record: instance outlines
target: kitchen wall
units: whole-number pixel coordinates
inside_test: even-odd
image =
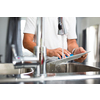
[[[78,46],[82,46],[82,31],[88,27],[93,25],[100,24],[100,17],[77,17],[77,34],[78,38],[77,43],[80,45]]]
[[[5,51],[6,37],[7,33],[8,21],[9,18],[7,17],[0,17],[0,54],[2,54],[3,55],[1,60],[3,61],[1,62],[5,62]]]

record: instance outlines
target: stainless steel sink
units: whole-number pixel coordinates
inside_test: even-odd
[[[65,64],[61,64],[56,66],[55,64],[47,64],[47,73],[64,73],[77,72],[82,72],[95,71],[100,71],[100,68],[96,67],[89,66],[81,64],[73,63],[69,63]]]
[[[56,82],[58,83],[64,81],[62,82],[66,81],[67,82],[69,80],[76,80],[89,79],[94,78],[92,79],[99,78],[100,78],[100,77],[99,73],[96,73],[100,71],[100,68],[98,67],[94,67],[81,64],[73,63],[68,63],[66,64],[62,64],[55,66],[57,65],[54,65],[50,64],[52,65],[47,64],[47,77],[33,77],[34,75],[34,71],[31,70],[33,69],[28,68],[18,69],[14,69],[14,66],[11,64],[0,64],[0,83],[11,83],[15,82],[13,83],[28,82],[34,82],[32,83],[33,85],[35,81],[36,82],[38,83],[40,82],[45,83],[46,81],[48,85],[48,83]],[[94,72],[97,74],[89,75],[88,75],[85,73],[84,72],[88,72],[87,73],[90,71]],[[82,76],[80,72],[83,72],[82,74]],[[18,74],[14,76],[13,74]],[[73,73],[74,72],[76,73]],[[11,75],[8,75],[9,74]],[[25,75],[26,74],[28,75]]]
[[[61,64],[56,66],[55,64],[48,64],[47,62],[47,73],[68,73],[77,72],[81,72],[96,71],[100,71],[100,68],[98,67],[94,67],[81,64],[73,63]],[[11,64],[4,63],[6,64],[0,64],[0,75],[7,75],[11,74],[9,75],[18,74],[29,74],[33,73],[34,75],[34,71],[33,68],[27,68],[15,69],[13,65],[14,64],[9,63]]]

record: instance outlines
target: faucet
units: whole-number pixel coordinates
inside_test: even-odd
[[[63,35],[67,33],[66,31],[64,18],[62,17],[58,17],[58,35]]]
[[[63,17],[58,17],[58,35],[61,35],[62,37],[62,59],[64,55],[64,45],[63,40],[64,36],[67,32],[65,26],[65,22]]]
[[[37,32],[36,37],[37,38],[36,41],[37,46],[35,46],[33,52],[35,56],[33,57],[29,57],[17,56],[16,50],[14,45],[12,45],[12,49],[14,57],[13,60],[13,64],[15,67],[16,68],[35,68],[35,75],[36,77],[43,76],[41,77],[46,77],[46,47],[44,45],[44,29],[45,25],[44,27],[45,18],[43,17],[37,17],[37,21],[36,26],[37,27],[36,34]],[[64,36],[62,35],[66,34],[64,19],[63,17],[58,17],[58,35]],[[32,61],[32,63],[27,63],[24,61]]]
[[[12,45],[12,49],[14,57],[13,60],[13,64],[15,67],[16,68],[35,68],[35,76],[40,77],[38,76],[46,77],[46,47],[44,45],[44,24],[45,18],[43,17],[37,17],[37,21],[36,25],[37,29],[36,31],[37,35],[36,33],[36,39],[37,37],[36,42],[37,46],[35,46],[33,52],[35,56],[33,57],[29,57],[17,56],[16,50],[14,45]],[[25,61],[32,61],[32,63],[25,63]]]

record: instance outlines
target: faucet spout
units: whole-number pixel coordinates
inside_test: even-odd
[[[63,17],[58,17],[58,35],[62,35],[66,34],[65,24],[64,19]]]
[[[35,47],[34,48],[33,52],[35,55],[35,57],[19,57],[21,59],[18,59],[18,57],[16,53],[15,50],[14,45],[12,45],[12,49],[14,57],[13,63],[15,67],[16,66],[19,68],[23,68],[21,67],[25,68],[29,67],[27,68],[31,67],[32,69],[32,65],[36,65],[35,68],[37,68],[36,73],[37,71],[37,76],[42,76],[40,75],[45,76],[46,76],[46,47],[44,45],[44,24],[45,18],[41,17],[38,17],[37,20],[37,27],[36,25],[37,28],[36,33],[37,41],[36,42],[37,46]],[[28,65],[24,63],[26,61],[32,61],[33,63],[28,64]],[[21,62],[20,64],[18,63]]]
[[[62,17],[58,17],[58,35],[61,35],[62,37],[62,59],[64,56],[64,46],[63,39],[64,41],[64,36],[67,32],[66,31],[64,18]]]

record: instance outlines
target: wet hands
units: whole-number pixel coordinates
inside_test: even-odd
[[[82,48],[84,47],[77,47],[79,48],[75,48],[74,55],[82,53],[83,53],[87,52]],[[86,59],[87,55],[86,53],[85,55],[81,56],[82,57],[74,60],[75,61],[82,63],[85,59]]]
[[[57,48],[55,49],[47,49],[47,56],[51,57],[55,56],[60,58],[61,60],[62,52],[62,48]],[[71,53],[67,50],[65,49],[63,50],[64,52],[64,57],[65,59],[65,55],[70,56]]]
[[[62,48],[57,48],[55,49],[47,49],[47,56],[51,57],[55,56],[60,58],[61,60],[62,52]],[[77,47],[79,48],[75,48],[74,55],[82,53],[83,53],[87,52],[82,48],[84,47]],[[74,61],[82,63],[86,58],[87,56],[87,54],[84,55],[80,57],[82,58],[75,59]],[[71,54],[68,50],[64,49],[64,59],[65,58],[67,57],[65,55],[70,56],[70,54]]]

